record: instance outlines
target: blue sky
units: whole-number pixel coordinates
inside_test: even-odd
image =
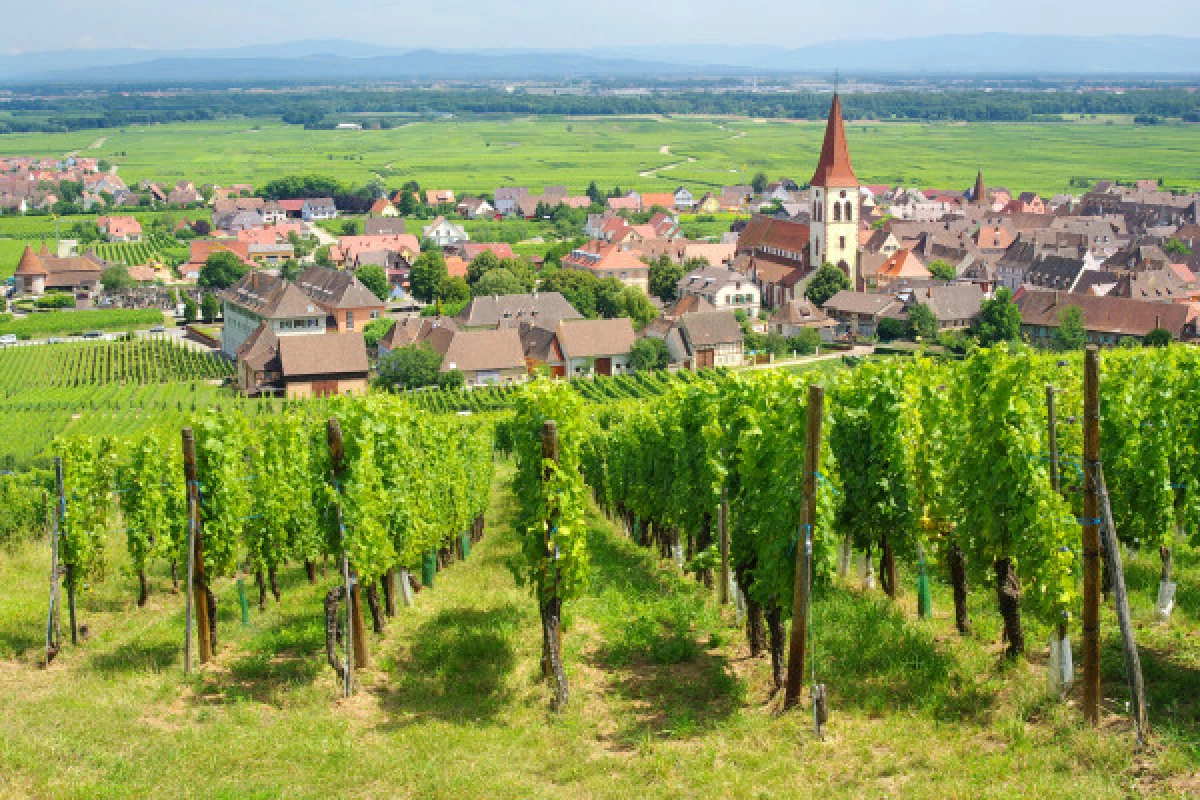
[[[845,39],[892,39],[946,33],[1166,34],[1200,36],[1200,15],[1193,0],[1142,0],[1134,5],[1113,0],[1011,0],[1002,4],[965,0],[734,0],[511,0],[507,2],[468,0],[440,3],[387,0],[209,0],[183,4],[168,0],[14,0],[5,11],[5,24],[0,27],[0,53],[86,47],[206,48],[318,38],[339,38],[405,47],[527,47],[553,49],[576,47],[685,43],[764,44],[794,46]]]

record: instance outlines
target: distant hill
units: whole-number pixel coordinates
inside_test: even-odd
[[[333,39],[215,49],[172,51],[126,49],[57,51],[0,56],[0,82],[101,84],[147,82],[162,83],[404,79],[467,79],[510,80],[591,77],[667,77],[787,74],[826,75],[836,69],[847,75],[1012,75],[1017,76],[1200,75],[1200,39],[1168,36],[1082,36],[981,34],[977,35],[945,35],[889,41],[834,42],[793,49],[763,46],[689,45],[597,48],[575,52],[527,50],[412,50]],[[847,53],[854,53],[854,63],[847,63]]]

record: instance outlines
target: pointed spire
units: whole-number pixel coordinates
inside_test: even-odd
[[[52,255],[45,240],[43,238],[41,248],[38,255],[43,256],[47,256]]]
[[[847,144],[839,94],[835,93],[833,98],[820,159],[815,173],[811,181],[811,185],[823,187],[857,187],[859,183],[853,171]]]
[[[977,175],[976,181],[972,196],[972,203],[975,205],[986,205],[988,201],[986,188],[984,182],[981,169]]]
[[[31,246],[27,245],[24,251],[14,274],[23,276],[42,275],[48,274],[45,268],[33,250]]]

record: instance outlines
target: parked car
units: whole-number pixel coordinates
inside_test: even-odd
[[[18,337],[14,334],[5,334],[0,336],[0,346],[14,345],[18,343]]]
[[[149,332],[152,333],[165,333],[165,326],[161,325],[150,327]]]
[[[83,334],[83,338],[88,339],[98,339],[103,338],[104,334],[100,331],[88,331]]]

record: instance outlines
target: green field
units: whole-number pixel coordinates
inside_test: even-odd
[[[28,242],[17,240],[0,238],[0,282],[12,275],[16,268]]]
[[[815,166],[823,128],[820,123],[697,118],[589,118],[519,117],[487,120],[418,121],[387,131],[310,131],[268,120],[243,120],[130,127],[97,133],[13,134],[0,137],[0,153],[57,155],[74,149],[118,163],[125,181],[191,179],[197,183],[249,181],[259,183],[287,174],[320,173],[360,184],[380,175],[393,187],[413,177],[427,187],[486,192],[500,185],[564,184],[578,193],[593,179],[602,186],[667,191],[684,182],[697,190],[736,183],[744,164],[749,176],[759,171],[804,182]],[[988,124],[855,123],[846,129],[858,176],[865,183],[899,183],[941,188],[968,188],[980,167],[991,185],[1048,194],[1067,190],[1075,180],[1161,178],[1171,187],[1200,188],[1200,125],[1133,126],[1121,120],[1076,123]]]
[[[1078,709],[1046,695],[1044,664],[1002,662],[992,596],[981,589],[970,596],[977,631],[965,638],[954,633],[949,586],[935,580],[933,620],[916,621],[912,573],[901,574],[907,591],[898,603],[841,582],[817,595],[813,611],[819,676],[830,688],[829,737],[817,744],[807,710],[777,716],[770,700],[768,659],[750,657],[731,610],[718,610],[707,591],[626,538],[594,509],[586,517],[593,568],[590,584],[568,608],[563,644],[573,699],[564,714],[550,714],[539,666],[540,626],[529,588],[515,585],[508,564],[519,553],[507,464],[498,469],[486,536],[466,561],[451,565],[371,642],[372,668],[356,673],[362,689],[345,701],[325,660],[320,600],[337,579],[333,567],[310,586],[298,566],[281,570],[282,602],[250,610],[249,627],[241,626],[235,582],[218,581],[220,653],[191,679],[182,676],[183,596],[173,593],[166,564],[153,564],[147,607],[135,607],[136,585],[120,534],[110,537],[108,578],[85,591],[79,609],[90,636],[77,647],[66,646],[49,670],[38,667],[45,627],[46,542],[24,543],[0,560],[0,716],[0,767],[7,796],[69,797],[442,798],[765,798],[769,797],[1070,798],[1186,797],[1195,791],[1197,607],[1200,562],[1192,549],[1177,555],[1178,580],[1189,589],[1169,626],[1152,622],[1157,554],[1135,557],[1127,567],[1159,731],[1151,749],[1137,753],[1121,710],[1120,653],[1112,611],[1103,609],[1105,717],[1099,730],[1083,727]]]
[[[94,330],[109,331],[119,331],[132,330],[167,324],[161,311],[155,309],[121,310],[54,311],[33,313],[22,318],[0,318],[0,334],[15,334],[22,339],[46,335],[71,335]]]

